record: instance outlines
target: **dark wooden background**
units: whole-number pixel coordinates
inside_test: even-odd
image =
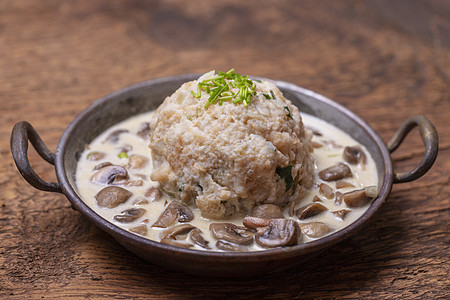
[[[0,298],[195,298],[199,297],[302,298],[450,298],[449,284],[450,130],[450,1],[357,1],[142,1],[138,0],[64,1],[0,0]],[[72,209],[64,196],[35,190],[24,181],[15,168],[9,149],[9,136],[14,123],[24,119],[33,124],[52,151],[69,122],[96,99],[130,84],[164,76],[203,72],[213,69],[226,71],[232,67],[241,73],[285,80],[321,93],[346,106],[364,119],[387,141],[406,118],[416,114],[424,114],[435,124],[440,136],[440,151],[436,163],[427,175],[414,182],[395,185],[388,201],[370,225],[360,233],[292,272],[268,275],[246,280],[223,280],[193,277],[152,265],[134,256]],[[424,149],[415,129],[394,155],[397,171],[412,169],[421,158]],[[53,167],[41,160],[33,150],[30,154],[33,167],[46,179],[55,180]]]

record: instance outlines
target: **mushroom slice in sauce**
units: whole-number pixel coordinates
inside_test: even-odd
[[[346,146],[344,149],[343,153],[343,157],[345,161],[351,164],[355,164],[360,163],[363,168],[367,162],[367,158],[364,152],[361,148],[360,146]]]
[[[209,244],[208,246],[209,242],[208,241],[204,239],[201,233],[201,230],[197,228],[194,228],[190,233],[190,240],[195,244],[201,247],[206,249],[210,249]]]
[[[96,151],[92,151],[94,152],[90,152],[86,157],[86,159],[92,161],[96,161],[104,158],[106,155],[105,153]]]
[[[116,184],[127,179],[128,179],[128,173],[126,169],[124,167],[116,165],[111,165],[102,168],[97,171],[91,178],[91,182],[102,185],[112,184]]]
[[[167,244],[173,246],[181,247],[186,248],[190,248],[194,246],[190,244],[181,243],[176,241],[177,240],[166,239],[162,239],[160,242],[164,244]]]
[[[160,235],[161,240],[166,239],[170,239],[175,240],[177,235],[181,235],[189,233],[189,232],[197,227],[194,226],[190,224],[182,224],[173,227],[162,232]]]
[[[234,244],[220,240],[216,242],[216,247],[221,250],[227,251],[242,252],[246,252],[249,250],[245,247],[244,247]]]
[[[336,182],[336,188],[339,189],[350,187],[355,187],[352,183],[345,181],[340,181]]]
[[[335,215],[335,216],[342,220],[344,220],[346,214],[352,211],[347,209],[342,209],[340,210],[331,212]]]
[[[244,227],[240,227],[230,223],[210,223],[210,229],[212,234],[215,238],[227,241],[235,244],[246,245],[253,243],[253,233]]]
[[[297,217],[301,220],[307,219],[317,215],[327,210],[325,206],[321,204],[316,202],[317,203],[311,203],[304,206],[298,209],[296,212]]]
[[[149,122],[143,122],[139,127],[137,134],[140,137],[145,140],[147,140],[149,138],[150,130],[150,126]]]
[[[333,181],[338,180],[349,177],[352,177],[352,173],[351,170],[346,164],[342,163],[337,163],[339,164],[334,165],[323,170],[319,172],[319,176],[321,180],[328,181]]]
[[[122,211],[120,215],[116,215],[114,216],[114,220],[115,220],[122,223],[130,223],[137,220],[145,214],[146,210],[142,208],[132,208]]]
[[[268,219],[250,216],[246,216],[243,220],[243,225],[248,228],[252,229],[256,229],[260,227],[264,227],[269,225],[271,219]]]
[[[273,204],[263,204],[256,206],[252,209],[251,216],[261,218],[270,219],[279,218],[283,218],[283,214],[280,208],[277,206]]]
[[[139,169],[143,168],[148,164],[149,160],[148,158],[142,155],[134,154],[133,154],[129,156],[128,168],[133,169]]]
[[[365,189],[360,189],[362,190],[356,190],[351,192],[345,193],[342,196],[343,200],[347,206],[351,208],[364,206],[368,201],[372,199],[366,195],[366,193]]]
[[[255,235],[255,239],[258,244],[264,247],[274,248],[274,247],[295,245],[298,243],[298,239],[300,232],[297,222],[290,219],[271,219],[267,227],[262,227],[257,229],[257,233]]]
[[[329,199],[332,199],[334,197],[334,193],[332,188],[328,185],[324,183],[321,183],[319,186],[319,190],[322,195]]]
[[[95,196],[97,204],[101,207],[112,208],[116,207],[121,204],[125,202],[132,196],[131,192],[123,188],[115,186],[108,186],[99,191]]]
[[[95,166],[94,166],[93,170],[99,170],[105,167],[110,166],[113,164],[110,162],[103,162],[101,163],[100,163]]]
[[[129,231],[145,236],[147,233],[147,226],[144,224],[139,225],[134,227],[129,228]]]
[[[129,132],[128,130],[124,129],[119,129],[110,133],[106,139],[102,142],[104,143],[108,142],[113,143],[117,143],[119,139],[119,135],[125,133]]]
[[[178,222],[189,222],[194,219],[194,215],[190,208],[181,202],[173,201],[167,207],[161,214],[157,221],[151,227],[159,227],[166,228],[174,223],[178,216]]]
[[[318,238],[323,236],[327,234],[333,229],[326,224],[321,222],[312,222],[310,223],[305,223],[299,224],[300,228],[302,232],[303,233],[309,237],[314,238]]]
[[[150,202],[153,202],[161,199],[162,195],[159,189],[155,187],[151,187],[146,191],[145,196]]]

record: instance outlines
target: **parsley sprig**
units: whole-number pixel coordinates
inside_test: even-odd
[[[232,69],[227,72],[223,72],[219,71],[217,76],[213,78],[204,80],[197,85],[197,94],[193,91],[191,92],[194,97],[200,98],[203,90],[210,96],[204,107],[206,108],[213,104],[218,103],[221,107],[224,101],[232,101],[232,103],[237,104],[242,102],[244,106],[248,106],[251,102],[251,97],[256,95],[256,84],[246,76],[236,73],[234,69]]]

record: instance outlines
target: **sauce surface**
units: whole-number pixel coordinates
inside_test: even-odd
[[[151,118],[153,112],[148,112],[130,118],[113,126],[94,139],[83,153],[77,165],[76,180],[78,193],[85,203],[106,220],[120,227],[155,241],[160,241],[160,236],[167,228],[152,227],[166,207],[174,200],[165,194],[155,200],[153,196],[149,197],[147,191],[158,188],[158,182],[151,181],[149,177],[152,171],[151,151],[148,147],[148,137],[141,133]],[[317,118],[306,114],[301,114],[305,126],[313,131],[314,156],[316,176],[314,185],[303,199],[292,208],[283,208],[283,217],[292,219],[299,223],[302,232],[300,243],[312,241],[346,227],[360,217],[370,205],[370,201],[363,206],[350,208],[343,202],[336,201],[336,194],[377,186],[377,173],[375,164],[368,151],[347,134],[339,129]],[[98,165],[106,162],[125,167],[129,176],[127,185],[118,185],[132,193],[131,197],[125,202],[113,208],[100,207],[96,200],[96,194],[106,186],[94,183],[90,180],[97,171]],[[317,174],[321,171],[340,162],[345,162],[343,158],[344,147],[359,145],[367,157],[365,164],[358,163],[354,164],[346,163],[352,171],[352,177],[341,180],[353,186],[344,187],[336,186],[337,181],[322,181]],[[211,220],[202,216],[198,208],[190,206],[195,218],[189,223],[201,230],[202,235],[212,251],[222,251],[215,246],[216,240],[212,235],[209,228],[210,224],[224,222],[242,226],[243,216],[236,216],[220,220]],[[324,212],[301,220],[291,212],[314,202],[320,203],[328,209]],[[320,222],[326,224],[330,232],[318,236],[313,234],[300,225]],[[126,209],[138,208],[143,214],[130,222],[124,222],[116,217],[123,214]],[[148,158],[141,168],[132,167],[129,162],[131,155],[138,155]],[[180,243],[190,244],[191,249],[205,250],[204,248],[189,242],[186,236],[180,235]],[[325,184],[331,188],[333,195],[330,200],[321,190],[320,184]],[[257,251],[267,249],[254,242],[244,248],[248,251]],[[111,140],[111,133],[122,131]],[[345,210],[344,217],[335,212]],[[174,225],[182,224],[175,221]]]

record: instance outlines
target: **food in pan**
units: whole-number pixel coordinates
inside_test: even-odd
[[[81,198],[101,216],[120,227],[150,239],[177,246],[202,250],[225,251],[255,251],[279,247],[286,247],[320,238],[345,227],[364,213],[377,193],[377,175],[375,165],[368,151],[345,133],[330,124],[311,116],[299,113],[298,108],[285,98],[272,82],[252,80],[231,70],[225,73],[209,72],[198,79],[184,84],[155,111],[138,115],[113,126],[91,142],[79,160],[76,176],[77,187]]]

